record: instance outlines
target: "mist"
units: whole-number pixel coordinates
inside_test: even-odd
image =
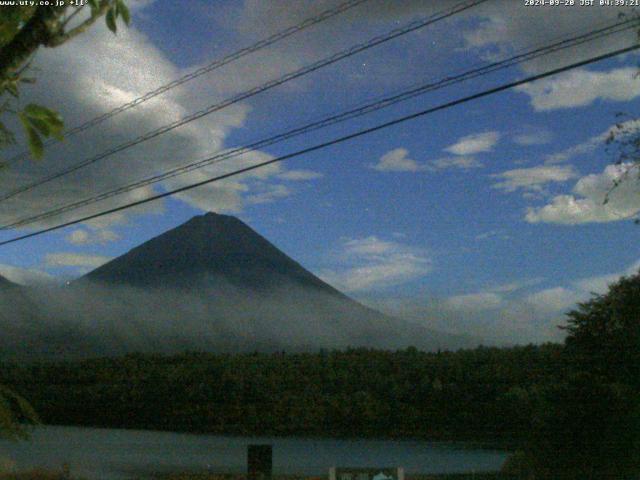
[[[89,282],[74,283],[64,287],[16,287],[0,292],[0,353],[5,358],[66,358],[119,355],[135,352],[167,354],[187,351],[238,352],[265,351],[316,351],[320,349],[343,349],[349,347],[365,347],[395,349],[413,346],[426,350],[441,349],[456,349],[473,344],[471,339],[430,330],[416,323],[405,322],[367,308],[339,294],[334,295],[288,283],[261,290],[243,289],[216,278],[194,281],[198,288],[147,288],[108,285]]]

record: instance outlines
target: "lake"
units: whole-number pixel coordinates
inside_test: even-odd
[[[273,445],[273,468],[275,474],[294,474],[327,475],[331,466],[373,467],[378,466],[403,466],[407,473],[449,473],[498,470],[507,456],[507,452],[482,449],[459,443],[447,443],[416,441],[367,440],[251,437],[185,434],[151,431],[46,426],[37,428],[29,441],[14,442],[0,441],[0,458],[11,459],[20,470],[38,467],[58,469],[65,463],[69,464],[72,474],[92,479],[115,480],[146,476],[155,471],[207,470],[214,472],[246,473],[246,445],[253,443],[269,443]]]

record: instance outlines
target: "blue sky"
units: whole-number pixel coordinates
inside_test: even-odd
[[[640,186],[633,176],[616,190],[606,206],[603,195],[624,170],[615,166],[616,152],[603,143],[614,123],[622,121],[632,133],[638,127],[633,117],[640,104],[640,80],[635,78],[637,56],[627,55],[453,108],[237,178],[147,206],[1,248],[0,273],[20,283],[66,281],[207,210],[237,215],[308,269],[364,303],[439,329],[482,336],[489,342],[536,342],[559,339],[562,313],[623,274],[634,273],[640,267],[639,228],[631,220],[640,210]],[[619,10],[601,7],[526,8],[519,2],[493,0],[446,21],[418,31],[218,112],[69,176],[0,203],[3,221],[40,212],[234,146],[239,146],[404,89],[615,21]],[[340,3],[334,0],[158,1],[133,2],[133,25],[113,36],[101,25],[69,45],[37,54],[38,84],[25,91],[23,102],[34,101],[59,109],[71,127],[238,49]],[[378,34],[454,5],[458,2],[370,2],[186,84],[49,149],[43,162],[26,161],[4,172],[2,189],[14,188]],[[628,32],[426,95],[357,120],[317,132],[59,217],[40,227],[103,209],[276,156],[532,74],[632,44],[636,33]],[[3,232],[4,240],[20,232]]]

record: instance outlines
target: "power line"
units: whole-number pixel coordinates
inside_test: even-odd
[[[237,95],[221,102],[210,106],[181,119],[137,137],[133,139],[80,162],[56,173],[47,176],[39,180],[20,187],[0,196],[0,202],[10,199],[17,195],[79,170],[98,161],[151,139],[155,138],[177,128],[246,99],[298,78],[366,50],[453,16],[477,5],[484,3],[489,0],[474,0],[461,3],[443,12],[418,21],[413,22],[382,35],[377,36],[363,43],[358,44],[314,63]]]
[[[504,84],[497,87],[455,100],[408,115],[347,135],[330,140],[304,149],[211,178],[143,199],[51,227],[0,242],[0,246],[2,246],[63,228],[154,201],[163,198],[242,174],[262,167],[280,162],[335,145],[418,118],[462,104],[507,90],[522,85],[540,80],[548,77],[636,50],[640,48],[640,44],[636,44],[585,60],[554,69],[516,81]]]
[[[252,150],[275,144],[293,137],[368,114],[437,89],[442,88],[506,68],[547,55],[637,27],[639,19],[618,22],[596,30],[522,53],[497,62],[464,72],[460,74],[446,77],[438,81],[425,84],[356,108],[288,131],[244,146],[235,148],[195,162],[175,168],[99,194],[68,204],[53,209],[34,216],[25,217],[1,226],[0,230],[23,226],[83,207],[136,189],[187,173],[205,166],[218,163],[244,154]]]
[[[155,97],[194,79],[219,68],[272,45],[312,26],[325,21],[370,0],[349,0],[333,8],[326,10],[315,16],[307,18],[300,23],[276,33],[249,46],[245,47],[214,61],[209,64],[144,94],[132,100],[88,121],[63,132],[64,137],[67,138],[97,125],[118,114],[135,107]],[[11,164],[28,156],[28,149],[10,158],[6,163]],[[45,147],[57,142],[56,139],[50,139],[45,142]]]

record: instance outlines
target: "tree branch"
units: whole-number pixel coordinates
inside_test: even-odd
[[[106,13],[111,6],[109,2],[103,2],[96,11],[92,11],[91,16],[86,20],[74,28],[67,32],[61,32],[51,38],[46,45],[48,47],[56,47],[68,41],[74,37],[82,33],[90,27],[95,21]]]
[[[86,4],[75,9],[73,13],[67,17],[66,17],[62,23],[62,27],[65,28],[68,24],[75,16],[81,12],[86,5]]]
[[[48,44],[51,40],[52,33],[51,28],[51,24],[55,21],[58,14],[64,11],[65,7],[43,6],[38,6],[34,14],[9,43],[6,44],[0,51],[0,78],[6,78],[13,70],[17,68],[29,58],[29,56],[37,50],[39,46]]]

